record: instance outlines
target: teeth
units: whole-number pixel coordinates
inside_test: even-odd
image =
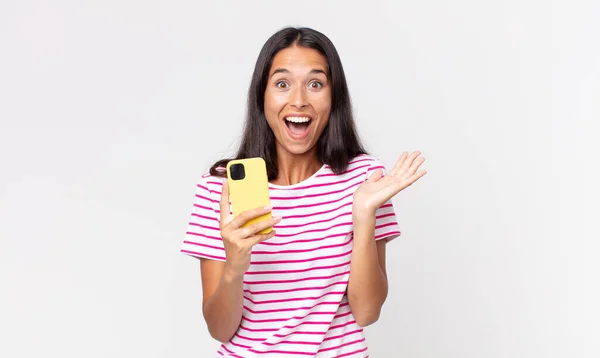
[[[286,117],[286,121],[287,120],[291,122],[298,123],[305,123],[309,121],[311,119],[308,117]]]

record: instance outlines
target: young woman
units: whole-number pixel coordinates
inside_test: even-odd
[[[220,160],[200,180],[187,234],[181,251],[200,259],[203,294],[203,313],[211,336],[222,343],[217,356],[246,357],[368,357],[368,352],[362,328],[377,321],[388,292],[385,258],[386,243],[401,234],[390,199],[424,175],[425,170],[418,170],[424,161],[420,152],[403,153],[391,171],[383,176],[383,166],[363,149],[356,133],[344,71],[335,47],[325,35],[308,28],[285,28],[272,36],[264,45],[257,60],[249,92],[247,116],[242,142],[236,158],[261,157],[266,160],[272,208],[257,208],[232,217],[229,205],[229,192],[223,169],[228,160]],[[245,222],[270,210],[274,216],[272,220],[242,229]],[[271,225],[275,228],[269,235],[256,234]]]

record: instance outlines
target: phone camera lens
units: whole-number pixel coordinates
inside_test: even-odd
[[[235,180],[241,180],[245,178],[245,170],[243,164],[237,163],[239,164],[232,164],[230,167],[230,174],[232,179]]]

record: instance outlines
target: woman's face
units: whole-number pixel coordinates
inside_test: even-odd
[[[331,108],[331,90],[328,75],[328,65],[326,59],[317,50],[296,46],[281,50],[274,58],[269,73],[265,95],[264,110],[267,121],[276,138],[278,154],[284,151],[293,154],[304,154],[314,147],[329,120]]]

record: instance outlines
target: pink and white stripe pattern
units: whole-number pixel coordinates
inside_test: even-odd
[[[349,307],[346,294],[353,243],[352,202],[354,190],[376,169],[383,168],[376,159],[368,155],[361,155],[352,160],[346,172],[337,176],[326,164],[309,179],[292,186],[269,185],[274,214],[284,217],[276,227],[276,236],[254,247],[250,267],[244,278],[244,309],[241,325],[232,340],[221,346],[217,353],[219,357],[368,357],[368,352],[363,331],[357,324]],[[204,175],[198,184],[195,203],[181,252],[200,258],[226,261],[219,229],[219,204],[223,178]],[[376,213],[375,239],[391,240],[400,234],[392,203],[388,201]]]

